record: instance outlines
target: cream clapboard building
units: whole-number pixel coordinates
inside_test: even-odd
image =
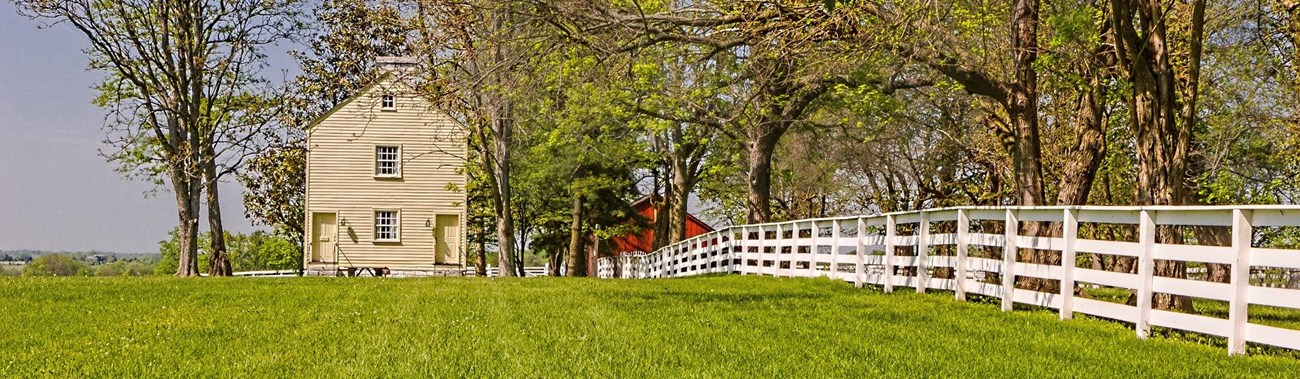
[[[467,146],[463,131],[445,114],[435,109],[409,85],[391,71],[315,121],[307,132],[306,196],[304,261],[307,274],[328,275],[387,270],[390,275],[418,276],[429,275],[457,275],[465,265],[464,250],[466,210],[465,175],[462,169]]]

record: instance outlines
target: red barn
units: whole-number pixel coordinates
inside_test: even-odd
[[[616,237],[611,240],[613,251],[616,255],[626,252],[651,252],[654,236],[653,228],[648,228],[637,234],[632,234]],[[688,213],[685,231],[685,238],[689,238],[714,231],[712,227]],[[650,196],[645,196],[631,204],[635,210],[653,224],[658,209],[655,208]]]

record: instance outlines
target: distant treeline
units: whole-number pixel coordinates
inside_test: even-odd
[[[20,250],[0,250],[0,262],[30,262],[41,256],[55,254],[71,257],[80,260],[85,260],[89,263],[108,263],[118,261],[137,261],[151,263],[156,263],[162,256],[157,253],[124,253],[101,251],[96,250],[68,252],[69,251],[55,251],[33,250],[22,249]]]
[[[177,263],[177,232],[173,230],[169,239],[159,241],[159,253],[131,254],[93,251],[87,252],[51,252],[24,250],[0,252],[0,260],[26,263],[22,265],[0,265],[0,276],[129,276],[170,275],[175,272]],[[301,270],[300,249],[289,240],[260,231],[248,234],[238,233],[224,233],[228,245],[231,264],[234,271],[277,270]],[[200,238],[206,240],[210,237],[204,233]],[[201,251],[200,256],[206,256],[207,251]]]

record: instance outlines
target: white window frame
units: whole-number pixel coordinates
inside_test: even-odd
[[[386,93],[381,95],[380,102],[381,107],[380,108],[381,110],[390,111],[396,111],[396,98],[394,94]]]
[[[400,242],[401,238],[401,211],[398,209],[375,209],[372,213],[372,238],[373,242],[389,243],[396,242]],[[380,229],[380,212],[390,212],[393,214],[392,221],[392,238],[381,238]]]
[[[373,173],[376,178],[402,178],[402,162],[403,146],[399,144],[376,144],[372,150],[373,154],[372,158],[373,166]],[[387,174],[380,171],[381,165],[380,148],[392,148],[396,149],[396,157],[394,161],[395,167],[395,172]]]

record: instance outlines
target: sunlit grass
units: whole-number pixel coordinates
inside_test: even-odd
[[[242,278],[214,279],[13,278],[0,280],[0,376],[103,377],[178,376],[317,376],[701,377],[873,377],[882,376],[1041,377],[1116,376],[1281,377],[1300,375],[1300,360],[1275,357],[1228,357],[1222,348],[1165,339],[1140,340],[1122,324],[1086,319],[1061,322],[1050,312],[1001,312],[994,306],[953,301],[949,295],[886,294],[833,281],[730,276],[673,280],[497,279]]]

